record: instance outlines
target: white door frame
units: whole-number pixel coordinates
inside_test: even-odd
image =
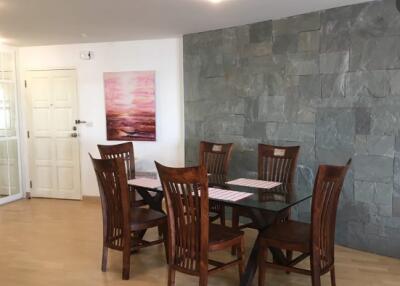
[[[55,67],[33,68],[29,68],[22,71],[22,78],[25,79],[20,82],[21,90],[21,97],[23,104],[22,111],[23,109],[23,115],[24,123],[22,134],[23,142],[22,152],[23,150],[24,155],[22,160],[26,169],[24,173],[24,177],[26,192],[30,195],[32,190],[31,185],[32,171],[32,167],[30,163],[31,145],[28,138],[28,131],[32,129],[29,121],[31,117],[30,111],[31,113],[30,99],[25,84],[29,77],[29,72],[42,71],[47,71],[66,70],[75,72],[76,88],[76,101],[77,103],[76,108],[76,112],[79,117],[79,99],[78,80],[77,71],[76,67]],[[83,196],[82,188],[81,171],[80,169],[79,176],[79,187],[80,191],[79,198],[75,198],[81,200]],[[78,159],[80,168],[82,166],[81,161],[81,155],[80,136],[77,137],[78,143],[79,148],[78,153],[79,158]],[[79,135],[79,128],[77,131]]]

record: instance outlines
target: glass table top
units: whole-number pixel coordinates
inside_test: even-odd
[[[228,206],[232,206],[257,209],[261,210],[279,212],[283,211],[312,197],[312,190],[305,192],[296,192],[296,186],[291,187],[284,184],[278,186],[270,189],[264,189],[226,184],[226,182],[231,180],[220,176],[210,175],[209,178],[209,187],[231,190],[235,191],[251,193],[252,195],[237,201],[231,201],[220,199],[210,199],[210,200],[222,202]],[[161,186],[156,188],[152,188],[151,191],[162,192]],[[293,188],[290,192],[288,188]]]
[[[269,189],[264,189],[234,185],[225,183],[226,181],[230,181],[230,179],[225,180],[219,176],[210,175],[209,178],[209,187],[213,187],[242,192],[252,193],[252,195],[238,201],[231,201],[217,200],[222,201],[228,205],[249,208],[254,208],[262,210],[278,212],[283,211],[312,197],[312,190],[302,193],[296,192],[296,186],[291,187],[285,184],[282,184],[276,187]]]

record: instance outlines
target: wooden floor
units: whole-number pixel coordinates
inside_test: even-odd
[[[68,285],[77,286],[94,285],[98,286],[105,285],[109,286],[118,285],[166,285],[167,274],[162,246],[158,246],[142,250],[132,257],[131,274],[131,281],[121,281],[121,266],[122,258],[120,253],[110,251],[108,272],[104,273],[100,272],[101,244],[101,214],[99,202],[93,200],[85,201],[71,201],[36,199],[23,200],[0,207],[0,285],[9,286],[28,286],[32,285],[43,286],[59,286]],[[400,260],[393,259],[356,251],[341,247],[336,247],[336,258],[337,285],[365,286],[374,285],[381,286],[400,285]],[[268,271],[267,278],[268,285],[311,285],[309,278],[304,276],[293,274],[287,275],[282,272]],[[237,268],[224,271],[212,276],[209,280],[209,285],[238,285]],[[197,285],[197,278],[177,273],[176,285]],[[248,230],[245,237],[247,246],[254,242],[255,232]],[[328,277],[323,277],[323,285],[330,285]],[[228,253],[221,253],[219,258],[230,257]],[[154,231],[148,235],[155,235]]]

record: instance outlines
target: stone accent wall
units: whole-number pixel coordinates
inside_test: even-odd
[[[400,258],[400,14],[395,8],[395,0],[370,2],[276,20],[189,35],[184,35],[185,140],[186,165],[197,164],[199,140],[204,139],[219,142],[235,142],[230,175],[255,177],[257,166],[257,143],[266,143],[292,145],[301,145],[299,165],[297,172],[297,187],[299,192],[311,188],[316,169],[319,163],[344,164],[350,156],[354,160],[340,200],[337,223],[337,242],[347,246]],[[310,216],[310,203],[305,203],[294,212],[299,219],[308,220]]]

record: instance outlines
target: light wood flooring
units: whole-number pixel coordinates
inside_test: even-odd
[[[110,251],[108,270],[105,274],[100,271],[102,230],[100,206],[98,200],[70,201],[38,199],[17,201],[0,207],[0,285],[5,286],[62,286],[66,285],[79,286],[94,285],[98,286],[137,285],[166,285],[167,277],[164,254],[162,246],[147,248],[132,256],[131,277],[130,281],[121,281],[121,274],[122,257],[120,253]],[[337,246],[336,251],[336,263],[337,285],[342,286],[379,286],[400,285],[400,260],[374,255]],[[267,286],[282,285],[288,286],[303,285],[311,285],[309,277],[293,274],[288,275],[283,272],[270,270],[267,274]],[[232,268],[212,276],[209,280],[209,285],[238,285],[237,268]],[[178,273],[176,279],[176,286],[198,285],[197,278]],[[246,243],[248,247],[253,243],[255,236],[254,231],[246,230]],[[329,276],[323,277],[323,285],[330,285]],[[219,258],[230,257],[230,253],[221,253]],[[155,232],[148,233],[154,236]]]

